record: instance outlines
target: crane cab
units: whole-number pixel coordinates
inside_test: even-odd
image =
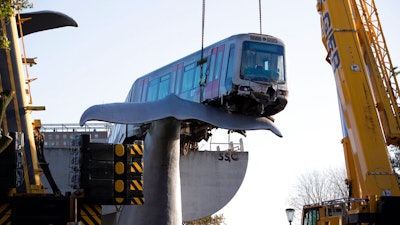
[[[334,200],[332,201],[324,202],[320,204],[311,205],[307,205],[303,207],[303,212],[301,225],[325,225],[327,224],[332,225],[346,224],[344,220],[347,213],[347,207],[346,209],[347,202],[343,200]]]

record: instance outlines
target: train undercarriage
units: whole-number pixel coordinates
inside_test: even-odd
[[[260,98],[246,96],[235,94],[237,95],[231,95],[225,96],[204,102],[205,104],[216,107],[222,107],[227,110],[228,113],[236,113],[250,116],[265,117],[272,121],[275,121],[271,116],[283,110],[287,102],[285,98],[275,97],[275,101],[273,102],[265,100],[256,100]],[[186,155],[189,151],[198,151],[198,143],[203,140],[208,141],[212,134],[212,130],[217,128],[216,126],[194,119],[192,120],[186,120],[182,122],[181,129],[180,147],[182,155]],[[136,140],[143,140],[151,124],[146,124],[139,127],[134,127],[132,132],[128,132],[127,138],[125,139],[124,143],[132,143]],[[235,132],[246,136],[246,130],[232,130],[229,132]],[[132,128],[128,128],[130,131]]]

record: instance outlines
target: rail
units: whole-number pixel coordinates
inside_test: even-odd
[[[77,123],[72,123],[46,124],[42,124],[41,132],[94,132],[96,131],[101,132],[103,131],[110,132],[113,125],[114,124],[108,123],[100,123],[96,122],[98,123],[87,123],[83,126],[81,126]]]

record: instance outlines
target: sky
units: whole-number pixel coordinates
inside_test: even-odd
[[[167,1],[154,0],[150,1],[125,0],[119,1],[70,0],[32,1],[35,8],[24,11],[53,10],[67,14],[78,22],[78,27],[68,27],[27,35],[24,39],[25,50],[28,57],[37,57],[38,64],[28,69],[30,78],[39,78],[30,85],[34,105],[46,105],[46,111],[32,113],[32,119],[41,119],[43,124],[58,123],[78,123],[83,111],[92,105],[116,102],[123,102],[134,80],[147,73],[200,49],[201,45],[201,29],[202,1],[173,0]],[[316,10],[316,1],[285,0],[281,1],[261,0],[262,10],[262,32],[281,38],[286,44],[286,64],[289,93],[289,101],[286,109],[275,116],[275,124],[283,135],[282,139],[267,131],[250,131],[244,139],[245,150],[249,152],[249,163],[247,173],[242,185],[236,196],[219,213],[224,213],[227,225],[266,224],[287,224],[285,209],[289,207],[288,200],[293,194],[293,186],[296,182],[297,176],[310,170],[322,170],[329,167],[344,167],[344,162],[341,143],[341,129],[335,83],[331,67],[325,60],[327,54],[322,44],[319,16]],[[206,46],[232,35],[240,33],[260,33],[258,0],[215,0],[206,2],[204,42]],[[399,65],[400,59],[399,1],[376,0],[381,22],[394,65]],[[229,139],[223,132],[217,132],[219,141]],[[241,137],[236,135],[229,138],[236,140]]]

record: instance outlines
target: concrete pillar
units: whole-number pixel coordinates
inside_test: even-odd
[[[138,206],[124,206],[117,224],[124,225],[132,224],[137,225],[177,225],[182,224],[182,209],[180,175],[179,165],[180,153],[180,134],[181,122],[173,118],[167,118],[153,122],[146,136],[144,144],[144,166],[143,183],[145,201],[144,205]]]

